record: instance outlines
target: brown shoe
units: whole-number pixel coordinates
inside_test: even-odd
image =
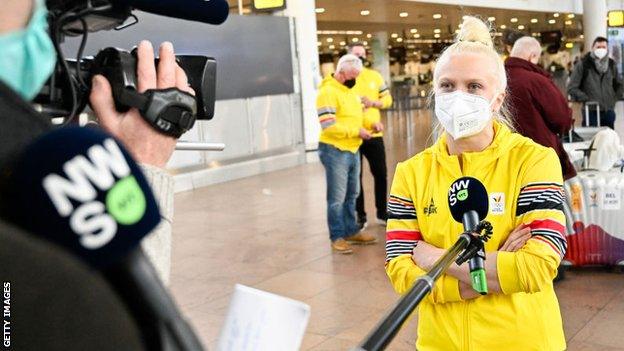
[[[343,239],[341,238],[336,240],[331,243],[332,250],[338,253],[343,254],[349,254],[353,253],[353,251],[350,245]]]
[[[376,237],[372,235],[367,233],[360,232],[345,238],[345,240],[349,243],[353,244],[364,245],[373,244],[377,242],[377,238]]]

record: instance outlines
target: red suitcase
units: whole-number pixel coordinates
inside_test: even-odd
[[[562,264],[575,266],[596,265],[624,265],[624,175],[617,170],[607,172],[593,171],[585,171],[579,172],[577,177],[568,180],[564,184],[567,202],[564,206],[567,222],[567,235],[568,247],[566,255]]]

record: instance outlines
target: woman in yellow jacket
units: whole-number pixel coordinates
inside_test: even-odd
[[[486,266],[489,294],[482,297],[472,290],[467,265],[454,265],[437,282],[432,292],[419,306],[418,338],[416,344],[417,350],[479,350],[560,351],[566,348],[558,302],[552,284],[559,263],[567,247],[564,235],[565,219],[562,210],[563,192],[560,166],[555,152],[511,131],[511,121],[504,112],[506,81],[504,66],[494,49],[489,30],[483,22],[473,17],[466,17],[457,41],[447,49],[439,59],[434,75],[435,114],[445,131],[436,144],[397,166],[388,204],[386,271],[396,291],[404,294],[457,239],[463,229],[461,224],[453,221],[447,202],[448,187],[459,177],[470,176],[479,179],[485,186],[489,195],[489,212],[486,218],[494,227],[493,238],[486,243]]]

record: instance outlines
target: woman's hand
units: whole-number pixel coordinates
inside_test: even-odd
[[[505,242],[499,250],[500,251],[515,252],[521,249],[531,237],[531,228],[523,224],[521,224],[512,231]]]
[[[444,254],[444,250],[436,247],[426,242],[421,240],[417,244],[413,250],[412,259],[417,266],[424,270],[430,270],[433,266],[436,261]]]

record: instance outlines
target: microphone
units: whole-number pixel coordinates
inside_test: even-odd
[[[155,14],[187,20],[202,22],[212,24],[221,24],[227,19],[229,12],[229,6],[226,0],[115,0],[114,2],[141,10],[147,12]]]
[[[448,195],[448,201],[450,210],[454,220],[463,224],[464,231],[469,232],[474,232],[479,222],[485,219],[488,213],[489,204],[487,191],[485,187],[480,181],[475,178],[469,177],[463,177],[456,180],[451,186]],[[474,257],[469,260],[469,267],[473,289],[483,295],[487,294],[488,290],[484,264],[485,254],[482,247]]]
[[[140,247],[140,241],[157,226],[161,219],[156,200],[142,172],[126,150],[106,132],[92,128],[66,127],[45,134],[31,144],[2,172],[0,214],[18,226],[65,249],[102,273],[124,302],[142,330],[144,344],[151,350],[199,350],[203,349],[192,329],[184,320]]]

